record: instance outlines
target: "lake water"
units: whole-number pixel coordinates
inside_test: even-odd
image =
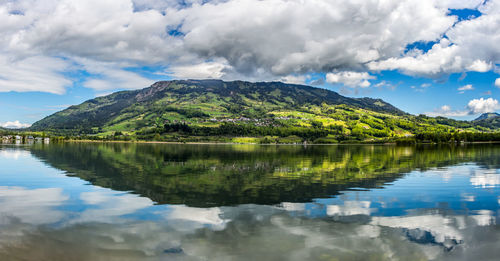
[[[123,144],[36,144],[28,146],[0,145],[0,260],[319,260],[498,260],[500,235],[500,145],[433,146],[413,147],[381,146],[287,146],[219,145]]]

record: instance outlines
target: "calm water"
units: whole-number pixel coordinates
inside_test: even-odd
[[[451,147],[333,146],[180,145],[92,144],[52,144],[25,146],[0,145],[0,260],[352,260],[498,260],[500,241],[500,168],[500,145],[482,145]]]

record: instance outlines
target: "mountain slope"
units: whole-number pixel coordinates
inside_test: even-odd
[[[496,113],[483,113],[483,114],[479,116],[479,117],[474,120],[475,121],[488,120],[486,119],[494,118],[500,116],[500,114]]]
[[[121,137],[149,140],[190,141],[226,141],[232,137],[260,137],[259,142],[274,142],[291,143],[303,141],[328,142],[336,142],[344,140],[371,140],[404,137],[425,133],[420,139],[427,140],[430,134],[438,140],[442,138],[450,139],[453,132],[465,130],[474,132],[495,130],[497,125],[481,121],[476,123],[439,117],[434,118],[423,115],[416,116],[405,113],[380,99],[362,98],[349,98],[332,91],[308,86],[269,82],[252,83],[240,81],[226,82],[218,80],[180,80],[157,82],[150,87],[140,90],[119,92],[106,96],[93,99],[51,115],[33,124],[30,130],[37,131],[47,131],[58,134],[71,135],[93,135],[88,137],[92,138]],[[286,140],[275,140],[281,137]]]
[[[218,80],[190,80],[186,81],[168,81],[158,82],[147,88],[140,90],[119,92],[87,101],[79,105],[73,106],[45,118],[33,124],[31,129],[35,130],[58,129],[84,129],[90,127],[102,127],[129,119],[137,123],[129,126],[133,130],[153,123],[152,119],[163,116],[167,112],[175,112],[182,115],[205,118],[216,117],[230,117],[236,113],[249,118],[263,117],[269,111],[285,109],[291,109],[306,105],[315,105],[319,106],[323,103],[330,105],[338,105],[343,104],[355,107],[398,115],[404,115],[405,113],[391,105],[379,99],[363,98],[359,99],[344,97],[332,91],[307,86],[286,84],[278,82],[265,83],[267,82],[253,83],[239,81],[231,82],[225,82]]]
[[[478,126],[480,126],[488,128],[493,128],[497,129],[500,128],[500,117],[498,116],[494,117],[491,117],[479,120],[475,120],[474,123],[475,124]]]

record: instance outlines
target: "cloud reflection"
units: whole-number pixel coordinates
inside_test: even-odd
[[[344,205],[328,205],[327,208],[327,215],[332,216],[341,216],[362,215],[369,215],[375,210],[370,208],[371,202],[367,201],[344,201]]]
[[[122,216],[134,213],[140,210],[153,205],[153,201],[148,198],[132,194],[107,190],[100,190],[98,191],[80,193],[80,199],[86,204],[91,206],[79,214],[79,217],[71,221],[72,223],[93,222],[113,223],[120,220]]]
[[[165,218],[175,225],[177,229],[187,230],[191,230],[200,228],[205,227],[209,227],[215,230],[221,230],[225,228],[226,223],[230,221],[230,220],[222,218],[222,211],[219,207],[209,208],[199,208],[189,207],[182,205],[173,205],[168,207],[168,210],[164,214]]]
[[[1,215],[0,223],[8,222],[4,218],[16,218],[23,222],[37,225],[44,224],[54,223],[62,220],[65,215],[65,211],[57,210],[56,207],[61,206],[69,199],[69,196],[63,194],[63,190],[60,188],[50,188],[32,189],[32,190],[20,187],[12,187],[0,186],[0,217]]]
[[[498,187],[500,184],[500,174],[498,174],[496,170],[476,170],[472,176],[470,177],[470,181],[473,186],[484,188],[491,188]]]
[[[0,149],[0,159],[2,158],[12,160],[17,160],[20,158],[25,158],[30,156],[30,152],[25,150],[15,149]]]

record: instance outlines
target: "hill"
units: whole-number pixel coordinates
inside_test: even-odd
[[[493,130],[487,124],[479,125],[464,121],[458,121],[440,117],[414,116],[406,113],[380,99],[344,97],[333,91],[301,85],[287,84],[279,82],[265,82],[253,83],[240,81],[226,82],[218,80],[178,80],[158,82],[145,89],[132,91],[122,91],[103,97],[99,97],[71,107],[47,117],[33,124],[30,131],[45,131],[68,135],[92,135],[92,137],[123,136],[134,139],[190,141],[205,140],[212,137],[265,137],[272,139],[288,137],[290,142],[294,141],[313,140],[325,142],[336,142],[340,140],[360,140],[410,136],[422,132],[441,132],[446,133],[454,130],[487,131]]]
[[[486,119],[494,118],[500,116],[500,114],[496,113],[483,113],[483,114],[479,116],[479,117],[474,120],[475,121],[488,120]]]
[[[404,112],[381,100],[367,98],[355,99],[342,96],[332,91],[307,86],[286,84],[278,82],[265,83],[267,82],[253,83],[237,81],[233,82],[225,82],[218,80],[189,80],[187,81],[162,81],[142,90],[118,92],[110,95],[93,99],[54,114],[33,124],[32,129],[82,129],[88,126],[97,127],[103,127],[117,124],[126,120],[137,123],[130,126],[134,129],[153,123],[149,119],[162,116],[166,114],[200,118],[214,117],[229,118],[233,116],[252,117],[261,117],[271,111],[285,109],[291,109],[309,104],[319,106],[323,103],[330,105],[338,105],[343,104],[355,107],[368,109],[379,112],[385,112],[404,116]]]
[[[494,113],[489,113],[489,117],[485,117],[481,119],[478,119],[482,117],[480,117],[473,122],[478,126],[482,126],[484,127],[497,129],[500,128],[500,114]],[[481,115],[482,116],[485,114]]]

